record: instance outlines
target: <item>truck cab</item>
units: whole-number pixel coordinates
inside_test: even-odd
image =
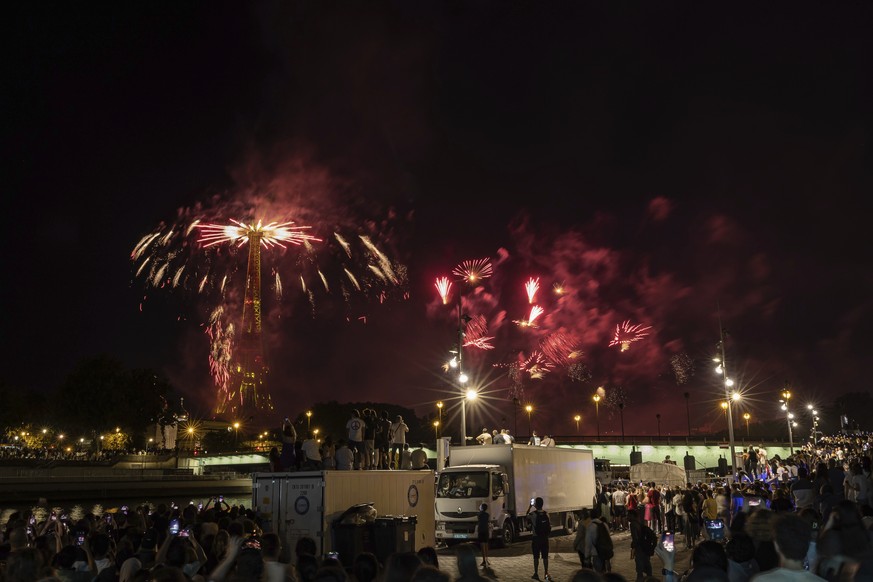
[[[508,540],[504,531],[509,515],[506,511],[509,486],[506,469],[499,465],[465,465],[467,466],[446,468],[438,477],[436,493],[436,539],[449,543],[477,538],[475,531],[480,504],[487,503],[495,536],[511,543],[514,535],[510,527]]]

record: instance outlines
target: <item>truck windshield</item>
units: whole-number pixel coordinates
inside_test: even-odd
[[[456,473],[443,473],[440,477],[437,489],[437,498],[463,498],[484,497],[489,495],[489,474],[486,472],[477,472],[463,473],[460,472]]]

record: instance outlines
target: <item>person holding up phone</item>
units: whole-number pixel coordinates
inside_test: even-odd
[[[674,571],[675,563],[675,549],[673,532],[665,532],[661,537],[660,543],[658,543],[655,549],[655,553],[661,561],[662,565],[662,571],[661,573],[664,577],[664,582],[675,582],[679,580],[679,575]]]

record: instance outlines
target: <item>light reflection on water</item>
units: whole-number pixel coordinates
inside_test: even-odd
[[[51,503],[51,508],[47,505],[29,505],[24,504],[0,506],[0,526],[5,527],[11,514],[28,510],[32,511],[38,522],[46,521],[53,510],[58,516],[67,515],[70,520],[74,522],[79,520],[89,513],[99,517],[105,512],[114,513],[119,510],[121,506],[126,505],[132,509],[148,504],[152,511],[159,504],[163,503],[167,505],[174,503],[180,507],[189,504],[207,503],[212,496],[189,498],[168,496],[166,497],[133,500],[127,499],[113,499],[105,500],[101,503],[86,501],[60,501]],[[224,500],[229,506],[242,505],[249,508],[251,504],[251,496],[239,496],[229,497],[225,496]]]

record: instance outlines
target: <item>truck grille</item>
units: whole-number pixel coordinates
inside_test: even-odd
[[[461,512],[453,511],[451,512],[440,512],[440,515],[446,518],[451,519],[461,519],[475,517],[479,514],[476,512]]]

